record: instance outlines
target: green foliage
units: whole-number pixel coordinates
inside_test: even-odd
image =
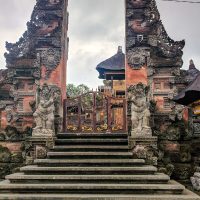
[[[85,93],[89,92],[90,90],[91,89],[87,86],[83,84],[81,84],[77,86],[76,86],[73,84],[67,84],[67,97],[76,97]]]

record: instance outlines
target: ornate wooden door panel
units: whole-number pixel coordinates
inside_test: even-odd
[[[102,93],[98,92],[88,92],[78,97],[65,100],[64,105],[64,131],[67,132],[111,132],[126,131],[126,99],[120,99],[109,97]]]

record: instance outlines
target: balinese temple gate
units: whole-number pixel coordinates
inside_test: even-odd
[[[199,165],[199,159],[198,148],[195,155],[189,147],[194,139],[188,130],[189,119],[188,110],[169,101],[188,84],[187,79],[189,72],[181,70],[184,41],[174,41],[168,36],[160,19],[155,0],[125,0],[126,26],[126,51],[124,56],[120,47],[116,55],[97,66],[100,76],[112,82],[119,91],[110,95],[100,91],[87,93],[72,99],[66,97],[66,82],[68,47],[68,14],[67,10],[68,0],[37,0],[30,20],[27,24],[27,30],[16,44],[6,42],[7,53],[5,53],[7,70],[0,70],[0,156],[1,176],[6,179],[0,183],[0,199],[41,200],[47,199],[86,200],[161,200],[199,200],[199,196],[188,190],[182,185],[170,179],[171,175],[179,181],[190,187],[189,178],[192,170]],[[113,70],[111,65],[118,63],[118,58],[124,58],[118,67],[118,74]]]

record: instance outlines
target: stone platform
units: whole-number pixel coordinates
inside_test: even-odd
[[[58,200],[135,200],[200,200],[199,196],[185,189],[183,185],[171,180],[167,175],[157,172],[157,167],[146,164],[144,159],[133,159],[133,153],[129,150],[128,143],[128,138],[126,134],[69,134],[65,134],[58,134],[58,138],[55,140],[55,144],[48,153],[46,159],[35,159],[34,165],[25,166],[21,168],[19,173],[8,175],[5,181],[0,182],[0,199],[9,200]]]

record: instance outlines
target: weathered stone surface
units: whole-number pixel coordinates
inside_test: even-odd
[[[174,164],[175,168],[174,174],[174,178],[176,178],[178,180],[183,180],[190,179],[190,178],[192,175],[192,170],[193,172],[191,165],[192,164]]]
[[[47,165],[56,166],[67,166],[65,165],[72,166],[76,166],[76,164],[79,164],[79,166],[83,166],[89,164],[87,165],[94,166],[108,166],[111,164],[114,166],[133,166],[145,164],[145,161],[142,159],[123,159],[125,158],[117,159],[111,158],[107,159],[103,158],[99,159],[92,158],[88,159],[83,158],[79,159],[59,159],[53,158],[55,159],[37,159],[33,162],[36,164],[40,166],[49,166]]]
[[[38,90],[38,95],[37,93],[38,98],[36,111],[35,111],[33,115],[36,123],[36,127],[33,130],[33,136],[36,137],[51,137],[55,136],[55,124],[56,116],[60,116],[61,97],[61,93],[59,88],[56,86],[50,86],[46,84],[45,84],[39,89]]]
[[[128,152],[128,142],[127,145],[126,152],[115,151],[109,151],[109,149],[102,149],[102,145],[105,146],[107,139],[100,137],[90,140],[92,145],[98,143],[97,140],[100,140],[102,144],[99,150],[93,152],[82,149],[78,151],[72,152],[68,149],[64,151],[53,151],[48,154],[54,154],[55,158],[35,160],[36,165],[21,167],[21,172],[7,176],[7,181],[0,183],[0,191],[4,192],[10,190],[14,193],[21,193],[15,196],[16,197],[29,199],[28,194],[32,194],[31,198],[36,195],[38,199],[46,198],[48,193],[52,193],[51,196],[56,198],[65,199],[73,197],[81,199],[85,197],[86,198],[97,199],[101,198],[108,199],[125,198],[133,199],[138,197],[142,200],[146,198],[152,197],[152,200],[157,198],[166,197],[170,200],[187,196],[187,199],[195,200],[196,196],[193,194],[185,194],[185,187],[173,181],[169,181],[169,177],[163,174],[157,173],[157,168],[150,165],[145,164],[143,159],[130,159],[112,158],[106,159],[98,158],[97,155],[105,157],[112,154],[120,155],[133,155]],[[81,155],[81,158],[65,159],[59,159],[55,157],[60,155]],[[115,144],[119,140],[117,137],[110,140]],[[70,139],[65,138],[59,140],[72,140],[70,136]],[[84,155],[88,155],[88,159],[84,159]],[[0,198],[4,196],[7,194],[0,194]],[[74,140],[80,136],[76,135],[73,139]],[[96,158],[90,157],[96,154]],[[62,197],[61,193],[65,194],[64,198]],[[79,143],[73,144],[78,147]],[[90,139],[85,136],[86,141]],[[77,195],[81,194],[82,198]],[[150,138],[146,138],[148,142]],[[95,148],[99,148],[97,144]],[[22,193],[26,191],[27,194]]]
[[[27,167],[23,167],[20,169],[22,172],[31,173],[37,172],[41,173],[49,172],[54,173],[52,172],[63,173],[67,173],[78,172],[82,172],[85,174],[89,174],[95,172],[110,173],[116,173],[120,174],[124,172],[135,173],[142,173],[144,174],[153,173],[157,171],[157,168],[151,166],[127,167],[126,168],[122,167],[45,167],[29,166],[25,166]]]
[[[8,148],[4,147],[1,146],[0,151],[0,162],[5,163],[9,163],[11,160],[11,153]]]
[[[187,190],[181,195],[172,195],[168,194],[168,195],[161,194],[155,195],[151,195],[149,194],[148,196],[143,194],[139,195],[135,194],[136,195],[130,195],[116,194],[118,195],[110,194],[106,195],[100,194],[83,194],[79,195],[75,194],[74,195],[58,194],[34,194],[34,196],[31,194],[12,194],[8,195],[4,194],[0,194],[0,199],[5,200],[47,200],[45,199],[52,200],[170,200],[168,199],[175,200],[199,200],[199,196]]]
[[[131,105],[131,117],[132,125],[131,136],[139,137],[140,136],[147,136],[152,135],[152,133],[149,122],[150,121],[150,117],[149,104],[147,100],[148,88],[148,87],[141,83],[137,83],[139,84],[131,86],[128,89],[128,96],[129,102]]]
[[[144,136],[146,135],[138,137],[137,136],[133,137],[129,137],[129,148],[132,150],[133,154],[134,157],[139,158],[145,159],[146,163],[148,164],[155,165],[156,167],[159,154],[157,147],[157,137],[149,136]]]
[[[130,192],[128,193],[136,194],[140,194],[142,191],[146,193],[151,193],[151,190],[154,190],[155,193],[160,192],[168,193],[171,194],[175,193],[176,194],[181,194],[181,193],[185,188],[185,187],[175,182],[169,182],[169,184],[139,184],[87,184],[62,184],[62,185],[54,183],[50,184],[13,184],[6,180],[7,181],[3,181],[0,185],[0,190],[5,190],[3,189],[11,190],[15,189],[17,191],[21,191],[25,190],[27,191],[31,191],[35,194],[39,189],[39,191],[44,190],[48,192],[49,191],[53,192],[54,191],[64,191],[70,193],[71,193],[70,190],[74,190],[78,193],[84,193],[88,191],[91,193],[93,189],[94,193],[97,191],[104,193],[107,191],[114,190],[115,194],[119,194],[125,190]]]
[[[154,183],[166,183],[168,182],[170,178],[166,175],[162,174],[146,175],[33,175],[26,175],[22,173],[17,173],[10,175],[6,176],[6,179],[10,180],[12,182],[22,182],[20,181],[27,182],[25,181],[31,182],[38,181],[42,182],[51,181],[57,182],[56,181],[65,183],[67,182],[72,183],[76,181],[78,184],[78,181],[83,182],[98,182],[104,180],[108,183],[112,183],[111,182],[115,183],[117,180],[118,184],[120,181],[121,183],[130,181],[133,183],[139,183],[143,182]]]
[[[195,172],[194,174],[190,179],[192,183],[194,189],[198,191],[200,191],[200,173],[199,172]]]

